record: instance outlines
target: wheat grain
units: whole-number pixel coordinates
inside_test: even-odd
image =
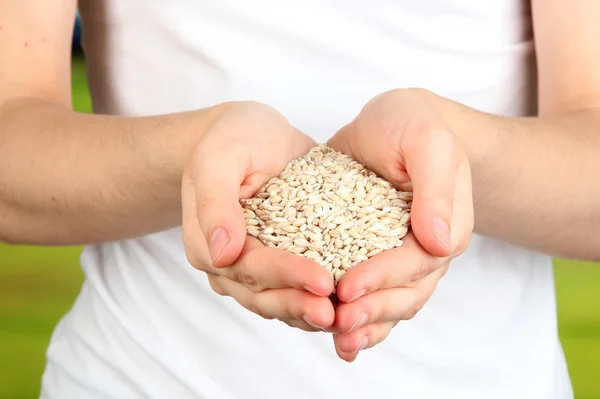
[[[273,178],[257,192],[254,198],[240,200],[244,212],[248,234],[256,237],[269,247],[280,248],[313,260],[322,265],[331,273],[336,285],[348,269],[382,252],[402,245],[402,239],[409,231],[412,193],[397,191],[393,185],[351,158],[323,144],[313,148],[304,156],[290,162],[278,177]]]

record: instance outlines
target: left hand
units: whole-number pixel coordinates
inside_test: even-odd
[[[447,271],[451,260],[465,251],[473,229],[474,219],[469,162],[456,137],[426,100],[430,94],[424,91],[408,89],[386,92],[372,99],[355,119],[329,140],[328,145],[352,157],[392,183],[400,190],[414,192],[411,216],[411,232],[405,237],[403,246],[382,253],[350,269],[340,281],[336,292],[340,302],[336,311],[336,320],[332,328],[336,350],[339,357],[347,361],[353,361],[361,350],[373,347],[383,341],[400,320],[409,320],[423,307],[433,292],[439,280]]]
[[[227,108],[204,134],[197,144],[188,162],[182,181],[182,235],[186,255],[191,265],[207,274],[210,286],[218,294],[231,297],[246,309],[266,319],[277,319],[293,327],[315,332],[332,325],[334,318],[334,308],[328,297],[333,289],[333,280],[325,268],[313,261],[278,248],[269,248],[247,233],[244,215],[239,199],[251,198],[258,189],[283,170],[289,161],[304,154],[316,144],[311,138],[294,128],[283,115],[271,107],[255,102],[237,102],[228,104]]]

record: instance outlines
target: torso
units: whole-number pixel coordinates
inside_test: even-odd
[[[551,258],[480,236],[475,236],[467,252],[455,261],[423,310],[411,321],[400,323],[384,343],[361,354],[354,364],[346,364],[336,357],[329,334],[311,334],[292,329],[276,321],[266,321],[211,291],[205,277],[186,262],[179,228],[128,241],[87,247],[81,260],[87,280],[76,304],[57,328],[48,352],[49,362],[44,378],[45,397],[113,398],[383,398],[572,398],[572,393],[556,329],[556,317]],[[354,117],[370,97],[395,87],[422,87],[480,110],[510,116],[535,114],[535,66],[529,5],[519,0],[420,0],[342,0],[275,1],[209,0],[81,0],[85,48],[95,112],[125,115],[149,115],[200,108],[231,100],[257,100],[276,107],[297,127],[322,142]]]

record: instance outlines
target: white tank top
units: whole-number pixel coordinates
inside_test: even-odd
[[[337,359],[330,334],[304,332],[252,314],[230,299],[213,294],[203,273],[193,269],[186,261],[179,228],[132,240],[86,247],[81,260],[87,278],[77,301],[57,327],[49,348],[42,395],[46,399],[154,398],[265,399],[336,398],[565,399],[573,396],[557,329],[551,258],[488,238],[475,236],[466,253],[454,261],[429,302],[413,320],[399,323],[383,344],[362,353],[351,365]],[[422,87],[483,111],[512,116],[535,114],[535,67],[529,4],[519,0],[302,0],[88,0],[80,1],[84,41],[95,112],[125,115],[150,115],[200,108],[231,100],[256,100],[276,107],[297,127],[322,142],[352,119],[371,97],[395,87]]]

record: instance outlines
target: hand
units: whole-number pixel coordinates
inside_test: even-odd
[[[428,93],[418,90],[394,90],[377,96],[366,105],[356,119],[339,131],[327,144],[351,156],[391,182],[400,190],[414,192],[411,216],[411,232],[405,237],[403,246],[380,254],[350,269],[341,279],[337,289],[340,304],[336,310],[336,319],[333,326],[335,347],[339,357],[347,361],[353,361],[360,350],[372,347],[383,341],[400,320],[409,320],[423,307],[433,292],[439,279],[446,273],[451,260],[466,250],[474,224],[470,168],[467,158],[455,136],[427,103]]]
[[[247,235],[245,221],[239,199],[252,197],[264,183],[281,172],[289,161],[304,154],[317,143],[291,126],[283,116],[271,108],[257,103],[234,103],[205,134],[195,149],[182,180],[183,238],[187,258],[194,267],[207,273],[211,287],[219,294],[232,297],[247,309],[267,319],[278,319],[292,326],[313,332],[329,326],[334,322],[334,310],[329,297],[333,289],[333,281],[327,270],[315,262],[280,249],[265,247],[258,239]]]

